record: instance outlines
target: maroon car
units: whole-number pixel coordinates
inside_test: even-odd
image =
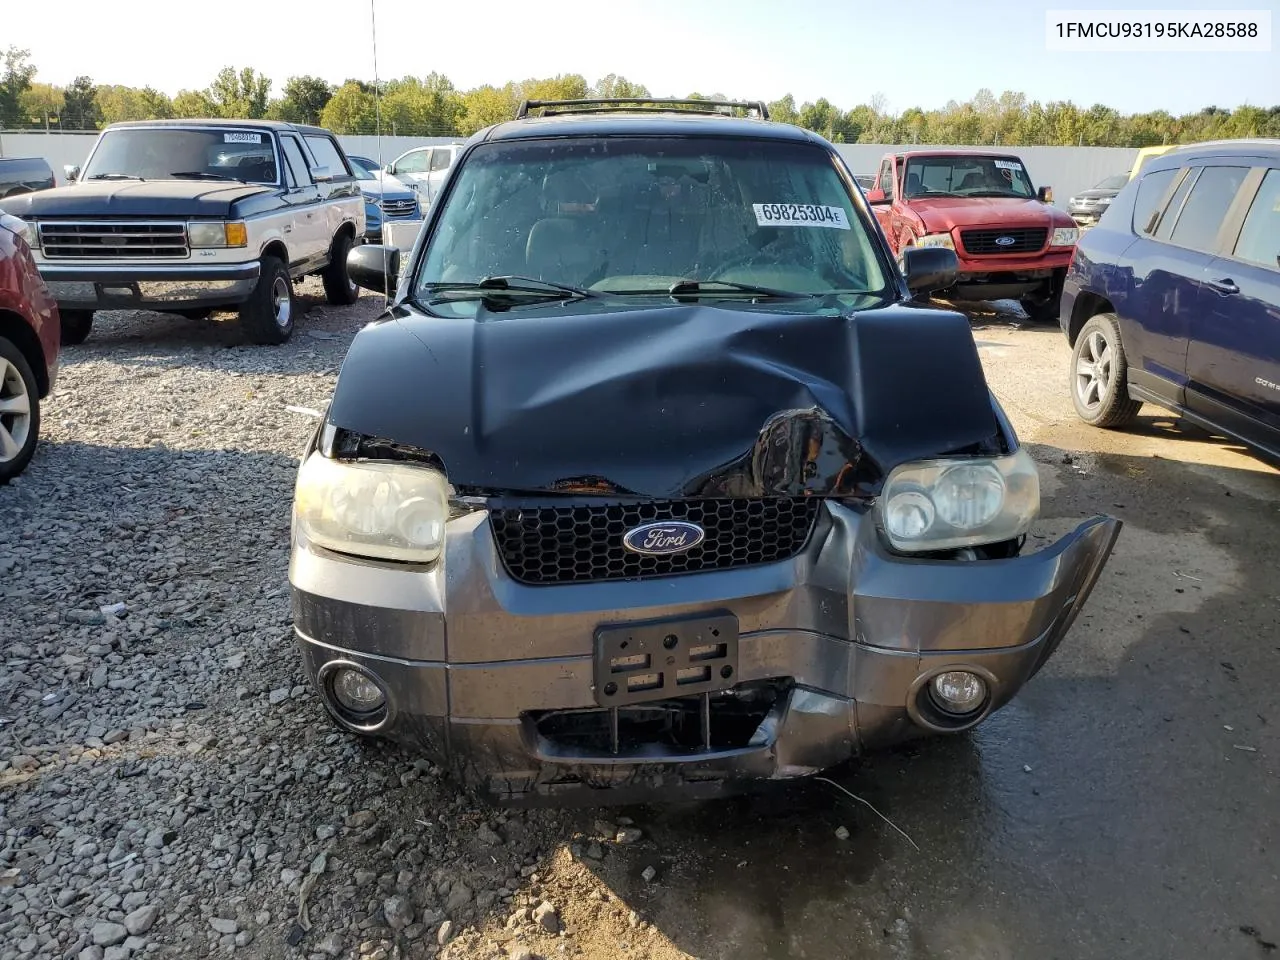
[[[50,392],[56,379],[60,336],[60,320],[57,306],[37,270],[26,241],[26,223],[0,212],[0,485],[22,472],[34,453],[40,427],[40,403]]]

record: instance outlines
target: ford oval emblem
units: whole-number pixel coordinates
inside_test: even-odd
[[[632,552],[645,555],[660,556],[672,555],[685,552],[700,544],[705,538],[705,532],[703,528],[695,524],[679,521],[665,521],[645,524],[628,530],[623,537],[623,543],[626,549]]]
[[[995,239],[995,244],[999,246],[1006,247],[1014,244],[1017,242],[1015,237],[1009,236],[1000,236]]]

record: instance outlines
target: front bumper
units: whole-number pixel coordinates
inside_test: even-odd
[[[326,705],[342,723],[325,680],[328,663],[353,663],[379,679],[390,707],[374,732],[423,750],[493,798],[505,802],[620,802],[646,798],[716,794],[754,781],[810,775],[871,749],[942,731],[918,705],[924,683],[942,669],[969,669],[988,680],[991,698],[972,725],[1007,702],[1052,654],[1091,591],[1119,533],[1120,521],[1098,516],[1045,550],[1013,559],[963,562],[910,560],[885,551],[872,516],[829,501],[804,551],[788,562],[648,580],[527,586],[505,573],[485,512],[450,521],[444,561],[425,571],[345,559],[295,539],[290,567],[295,627],[306,668]],[[597,626],[731,613],[739,627],[735,696],[748,697],[769,684],[773,702],[754,730],[734,743],[674,750],[654,743],[600,746],[559,736],[568,721],[604,721],[612,712],[597,705],[594,677]]]
[[[256,261],[232,264],[161,264],[127,263],[105,265],[42,261],[39,270],[60,308],[93,310],[150,308],[157,309],[225,306],[244,302],[254,290],[260,273],[260,264]]]
[[[1032,256],[972,256],[957,249],[958,268],[955,288],[957,295],[965,299],[990,300],[1017,298],[1036,291],[1048,292],[1065,272],[1071,261],[1072,248],[1051,249],[1048,253]]]

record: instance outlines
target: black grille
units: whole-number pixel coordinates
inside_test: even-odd
[[[819,498],[780,498],[654,501],[617,504],[508,508],[491,511],[490,519],[500,557],[511,576],[522,583],[541,584],[618,580],[727,569],[780,561],[795,556],[806,544],[818,516]],[[687,552],[666,556],[641,555],[627,550],[622,543],[625,532],[641,524],[676,520],[697,524],[705,530],[705,540]]]
[[[51,259],[95,258],[102,259],[143,259],[188,257],[188,249],[185,224],[181,222],[119,221],[41,222],[38,227],[44,255]]]
[[[962,230],[960,235],[965,252],[978,255],[1038,252],[1044,247],[1047,236],[1047,228],[1005,229],[985,229]],[[1012,238],[1013,243],[998,243],[1003,238]]]

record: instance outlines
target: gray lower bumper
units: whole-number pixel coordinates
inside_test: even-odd
[[[1044,551],[1013,559],[969,562],[907,560],[885,552],[872,520],[833,502],[805,550],[790,562],[653,580],[533,587],[514,582],[502,569],[484,513],[451,521],[444,563],[420,572],[342,559],[295,542],[291,567],[295,624],[305,664],[314,681],[331,661],[353,662],[379,678],[388,695],[391,711],[375,732],[420,748],[463,774],[470,784],[509,802],[639,799],[645,796],[714,794],[738,783],[811,774],[872,749],[943,729],[918,707],[923,683],[943,669],[968,669],[985,677],[992,693],[981,717],[1005,704],[1051,655],[1092,589],[1119,532],[1119,520],[1097,517]],[[601,715],[594,687],[594,635],[600,624],[695,616],[728,611],[739,621],[737,680],[741,691],[772,683],[776,698],[748,740],[702,749],[604,749],[565,742],[548,733],[548,719],[576,712]]]
[[[158,265],[126,264],[104,266],[42,262],[38,269],[61,309],[124,309],[150,307],[157,309],[203,307],[237,304],[247,299],[256,286],[260,270],[259,262],[254,261],[240,264],[201,265],[197,264]]]

